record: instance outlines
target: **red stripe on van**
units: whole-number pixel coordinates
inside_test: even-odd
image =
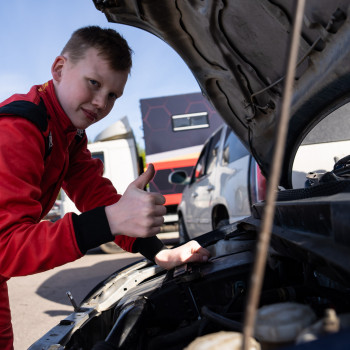
[[[182,198],[182,193],[179,193],[175,194],[170,194],[164,195],[164,196],[166,200],[165,205],[175,205],[179,204]]]
[[[177,168],[194,166],[196,164],[197,160],[197,158],[194,158],[190,159],[185,159],[168,161],[160,162],[155,162],[151,163],[154,165],[156,171],[159,170],[169,169],[173,169]]]

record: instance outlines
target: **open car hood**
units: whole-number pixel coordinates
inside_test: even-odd
[[[135,26],[152,33],[166,42],[181,56],[193,73],[202,90],[224,119],[233,129],[254,156],[266,176],[269,176],[276,126],[281,105],[288,46],[290,41],[293,12],[293,2],[288,0],[237,0],[233,1],[201,0],[143,0],[94,0],[95,6],[106,15],[108,21]],[[304,136],[317,119],[329,113],[331,109],[337,106],[337,101],[346,99],[350,85],[350,24],[348,16],[349,1],[307,0],[306,5],[299,51],[299,61],[295,83],[290,122],[283,167],[281,184],[290,188],[290,170],[296,150]]]

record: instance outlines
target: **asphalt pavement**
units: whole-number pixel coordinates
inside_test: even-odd
[[[98,248],[88,252],[85,256],[80,259],[57,268],[30,276],[18,277],[11,278],[8,282],[12,320],[14,332],[14,350],[24,350],[28,348],[51,329],[73,312],[73,308],[65,292],[70,291],[78,305],[88,293],[100,282],[116,271],[130,264],[144,258],[139,254],[133,254],[122,251],[116,254],[105,254]],[[160,239],[169,247],[178,243],[178,232],[168,232],[159,234]]]
[[[11,309],[12,313],[12,320],[14,331],[14,346],[15,350],[22,350],[26,349],[63,319],[73,312],[73,307],[70,303],[68,298],[65,292],[70,291],[77,303],[80,303],[83,299],[93,287],[114,272],[127,265],[142,258],[140,254],[134,254],[123,252],[116,254],[105,254],[101,250],[97,249],[90,252],[79,260],[48,271],[30,276],[12,278],[8,282]]]

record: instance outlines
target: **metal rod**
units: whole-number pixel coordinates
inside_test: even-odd
[[[266,203],[262,220],[261,228],[257,243],[256,252],[245,313],[245,317],[243,329],[243,337],[242,350],[248,350],[250,345],[250,340],[253,336],[257,309],[259,303],[267,256],[270,240],[275,208],[275,203],[280,176],[289,121],[294,79],[295,75],[302,23],[304,10],[305,0],[298,0],[296,5],[291,42],[289,49],[288,61],[280,119],[278,125],[276,140],[274,151],[271,175],[269,179]]]
[[[201,320],[201,315],[200,313],[197,305],[192,292],[189,286],[188,289],[188,290],[192,299],[194,305],[198,315],[198,320]]]
[[[66,293],[73,307],[75,312],[80,312],[80,308],[79,307],[76,303],[74,298],[73,297],[72,293],[69,291],[66,292]]]

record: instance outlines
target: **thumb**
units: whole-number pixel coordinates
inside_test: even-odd
[[[144,189],[149,182],[151,181],[155,174],[155,172],[153,164],[149,164],[149,165],[146,171],[137,178],[133,183],[136,187],[140,189]]]

